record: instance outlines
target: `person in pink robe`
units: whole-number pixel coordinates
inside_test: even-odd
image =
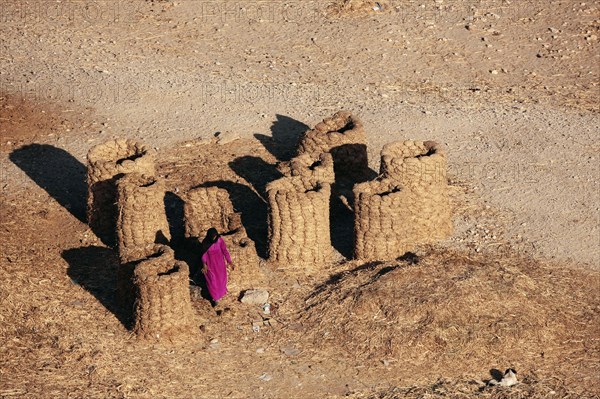
[[[227,292],[227,268],[225,262],[234,270],[234,267],[231,258],[224,241],[215,228],[209,229],[205,238],[202,243],[203,255],[202,253],[203,272],[206,280],[209,293],[215,305]]]

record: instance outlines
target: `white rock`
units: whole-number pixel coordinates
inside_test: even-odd
[[[269,296],[269,292],[265,290],[253,289],[244,292],[244,293],[241,299],[242,303],[254,305],[262,305],[267,303]]]

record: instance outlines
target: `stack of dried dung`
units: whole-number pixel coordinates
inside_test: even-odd
[[[227,190],[216,187],[200,187],[188,191],[185,197],[184,211],[185,229],[185,234],[188,238],[193,237],[204,238],[208,230],[212,227],[216,228],[221,233],[229,231],[229,217],[235,212],[229,197]]]
[[[187,264],[175,260],[173,251],[165,246],[161,246],[156,253],[136,264],[133,273],[133,282],[135,289],[134,331],[140,338],[176,341],[190,336],[197,332],[199,322],[192,308],[189,287],[189,270]]]
[[[328,184],[335,184],[335,179],[333,158],[330,153],[311,154],[307,153],[297,156],[289,161],[279,163],[277,169],[285,176],[301,176],[313,183],[319,181]]]
[[[258,267],[259,261],[253,241],[247,237],[247,233],[242,223],[240,213],[236,213],[230,200],[227,190],[216,187],[201,187],[190,190],[185,197],[184,211],[185,227],[185,234],[187,238],[202,241],[210,227],[214,227],[221,234],[226,244],[236,268],[229,276],[229,292],[235,295],[239,294],[241,291],[262,283],[264,278]]]
[[[305,133],[299,144],[298,154],[310,154],[314,157],[325,152],[330,152],[333,156],[335,175],[337,180],[363,181],[369,174],[366,139],[365,132],[362,123],[348,112],[340,111],[316,125],[314,129]]]
[[[234,213],[229,217],[227,234],[223,235],[226,244],[236,268],[229,273],[228,291],[236,297],[244,290],[260,286],[264,283],[265,277],[259,268],[259,260],[254,243],[247,235],[246,231],[242,223],[240,213]]]
[[[329,184],[325,184],[321,182],[311,182],[301,176],[279,178],[267,186],[269,209],[269,258],[281,267],[290,269],[299,268],[303,270],[312,269],[321,265],[328,260],[332,252],[330,233],[329,210],[331,189]]]
[[[453,230],[451,209],[448,190],[446,153],[438,143],[431,141],[405,141],[389,143],[382,148],[381,172],[385,177],[400,183],[404,190],[409,191],[412,198],[410,211],[413,215],[415,242],[424,243],[447,238],[451,235]]]
[[[354,188],[355,231],[354,250],[355,258],[363,260],[378,260],[395,259],[413,248],[412,227],[412,214],[406,209],[409,205],[410,197],[407,192],[402,189],[400,185],[389,179],[378,179],[368,182],[357,184]]]
[[[126,174],[135,172],[149,176],[153,176],[155,172],[154,162],[155,158],[155,152],[142,144],[131,140],[119,139],[100,144],[90,149],[87,156],[88,164],[88,196],[87,203],[88,223],[95,233],[109,243],[114,243],[117,212],[116,199],[116,180]]]
[[[119,255],[121,263],[126,263],[145,258],[152,254],[155,243],[167,244],[170,239],[169,227],[164,206],[165,186],[163,181],[157,178],[136,173],[132,173],[125,176],[117,181],[117,205],[118,209],[117,226],[117,236]]]
[[[452,217],[446,177],[446,158],[444,152],[436,142],[405,141],[387,144],[382,151],[381,176],[370,182],[359,184],[354,187],[355,231],[355,258],[365,260],[387,260],[394,259],[413,249],[416,245],[446,238],[452,234]]]

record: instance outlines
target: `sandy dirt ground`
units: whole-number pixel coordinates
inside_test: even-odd
[[[599,397],[600,389],[592,374],[599,367],[600,173],[599,63],[600,9],[594,2],[541,0],[507,1],[280,1],[32,1],[0,0],[0,241],[0,397],[231,398],[342,397],[368,398],[468,396]],[[352,112],[363,121],[368,137],[370,166],[378,171],[380,147],[397,139],[435,140],[447,146],[456,228],[452,239],[418,251],[426,259],[442,259],[446,250],[457,259],[477,259],[489,274],[475,274],[474,281],[484,281],[508,259],[510,275],[528,280],[527,290],[516,284],[524,319],[533,315],[536,304],[552,310],[545,325],[552,337],[520,341],[524,346],[512,353],[510,347],[442,358],[417,356],[418,350],[390,360],[377,350],[370,359],[319,346],[308,332],[335,328],[336,321],[308,312],[305,301],[334,274],[361,266],[346,259],[325,268],[323,275],[297,279],[263,264],[275,302],[281,306],[280,324],[254,332],[251,323],[263,318],[259,311],[232,302],[231,316],[216,316],[206,301],[196,297],[195,308],[206,320],[204,331],[186,347],[138,343],[120,321],[114,299],[116,255],[96,238],[85,223],[85,154],[94,144],[121,137],[138,139],[159,150],[158,170],[174,194],[207,180],[224,179],[240,185],[236,207],[256,225],[246,227],[258,247],[265,245],[264,184],[275,177],[274,164],[293,155],[298,135],[341,108]],[[476,382],[488,377],[488,369],[518,365],[525,382],[518,391],[481,390]],[[513,320],[524,337],[542,324]],[[238,140],[220,146],[213,137],[218,131]],[[547,345],[547,360],[528,355]],[[510,328],[497,334],[509,340]]]

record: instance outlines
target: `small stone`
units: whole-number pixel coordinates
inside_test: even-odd
[[[245,304],[256,305],[262,305],[267,303],[269,296],[269,292],[265,290],[255,289],[251,289],[244,292],[242,297],[241,302]]]
[[[238,134],[228,131],[224,131],[226,132],[220,132],[217,136],[217,144],[221,145],[225,145],[241,138]]]
[[[265,352],[265,349],[261,347],[262,348],[259,348],[256,350],[256,354],[257,353],[261,354]]]
[[[490,73],[494,75],[497,75],[498,73],[498,71],[496,70],[491,70]]]
[[[260,379],[263,381],[268,381],[272,380],[272,376],[267,373],[263,373],[259,378]]]
[[[296,355],[300,354],[301,351],[295,347],[291,345],[289,345],[287,346],[281,347],[280,350],[283,353],[287,356],[296,356]]]
[[[382,364],[386,367],[388,367],[390,364],[389,360],[384,359],[383,361],[382,359]]]

